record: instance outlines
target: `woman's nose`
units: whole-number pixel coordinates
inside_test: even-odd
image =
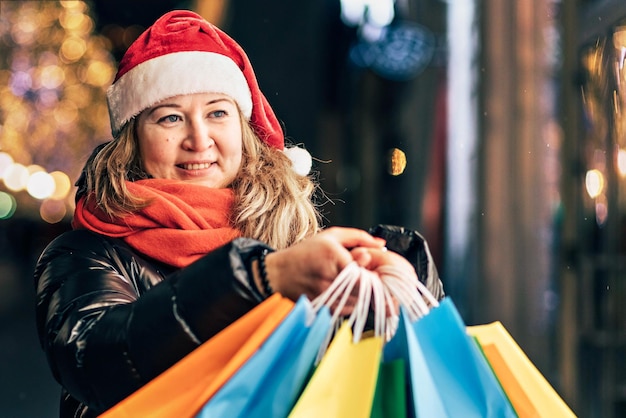
[[[214,145],[214,141],[211,136],[211,131],[208,122],[205,120],[200,120],[193,118],[188,120],[187,129],[187,137],[183,143],[184,147],[188,150],[193,151],[202,151]]]

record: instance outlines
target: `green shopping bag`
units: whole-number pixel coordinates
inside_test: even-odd
[[[403,418],[407,417],[407,403],[405,367],[404,360],[398,359],[387,362],[382,362],[380,366],[378,379],[371,414],[371,418]]]

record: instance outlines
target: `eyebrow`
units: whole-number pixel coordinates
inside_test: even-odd
[[[174,103],[163,103],[158,105],[157,105],[150,109],[148,113],[148,115],[150,115],[155,111],[161,108],[166,107],[177,108],[181,108],[181,105]],[[210,105],[224,101],[230,103],[234,104],[234,101],[232,99],[224,97],[220,97],[209,101],[205,103],[205,106]]]

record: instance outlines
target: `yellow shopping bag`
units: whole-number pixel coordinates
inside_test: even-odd
[[[500,322],[496,321],[490,324],[467,327],[468,333],[476,338],[519,417],[524,418],[528,417],[547,418],[560,417],[558,418],[575,417],[575,415],[541,373],[529,359]]]
[[[356,343],[352,342],[352,332],[348,323],[344,322],[318,366],[290,414],[289,418],[316,418],[320,417],[331,418],[370,418],[381,359],[383,343],[382,337],[371,337],[365,338]]]

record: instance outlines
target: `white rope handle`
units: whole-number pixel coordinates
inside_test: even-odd
[[[338,275],[328,288],[312,301],[312,307],[316,313],[324,306],[333,307],[334,311],[331,316],[331,327],[320,347],[317,358],[317,363],[321,360],[334,334],[344,320],[340,315],[354,289],[358,284],[358,291],[356,303],[347,320],[353,332],[353,343],[360,341],[366,326],[371,307],[374,314],[374,335],[387,338],[389,325],[386,316],[387,306],[393,307],[393,298],[388,293],[379,277],[376,273],[361,267],[354,261],[347,265]]]
[[[423,283],[412,274],[408,274],[405,270],[399,267],[386,265],[381,267],[377,270],[381,277],[386,288],[396,299],[400,305],[404,307],[412,322],[428,314],[431,308],[439,306],[439,302]]]
[[[384,337],[385,341],[391,340],[397,329],[399,321],[399,312],[396,308],[396,303],[406,311],[410,321],[414,321],[428,314],[431,308],[439,306],[439,302],[419,279],[405,268],[387,265],[379,267],[376,271],[371,271],[358,265],[356,261],[352,261],[340,272],[328,288],[312,301],[313,310],[317,312],[324,306],[330,307],[334,305],[331,317],[331,327],[318,353],[318,362],[324,354],[334,333],[345,319],[340,316],[354,290],[358,285],[357,301],[350,315],[347,320],[353,331],[353,341],[357,342],[362,338],[369,314],[373,311],[374,329],[374,335]]]
[[[340,320],[340,314],[345,306],[352,291],[358,282],[360,274],[358,266],[356,262],[351,262],[342,270],[328,288],[312,301],[312,305],[315,311],[319,311],[323,305],[330,307],[340,298],[331,317],[331,324],[337,324]]]
[[[331,318],[331,326],[319,348],[316,360],[316,365],[320,361],[327,349],[334,334],[338,329],[343,319],[339,316],[345,306],[350,295],[359,278],[360,274],[359,268],[356,262],[351,262],[338,274],[329,287],[312,301],[312,308],[317,312],[324,306],[330,307],[339,300],[332,313]]]

